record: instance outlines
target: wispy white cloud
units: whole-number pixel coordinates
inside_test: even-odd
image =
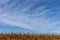
[[[43,5],[40,6],[39,4],[38,7],[35,4],[37,4],[39,0],[37,2],[33,2],[34,0],[33,1],[26,1],[26,3],[24,5],[21,5],[19,4],[20,6],[15,6],[15,4],[14,3],[16,2],[13,3],[14,4],[14,6],[13,5],[11,5],[9,7],[5,5],[6,6],[0,9],[0,23],[8,24],[13,26],[21,27],[21,28],[25,28],[25,29],[31,29],[31,30],[34,30],[39,32],[47,32],[52,29],[52,31],[56,29],[53,28],[57,27],[57,30],[59,26],[58,25],[60,24],[60,20],[54,20],[60,17],[57,17],[57,15],[54,15],[55,14],[57,13],[58,14],[57,12],[59,11],[56,12],[56,13],[54,11],[51,11],[52,10],[52,8],[50,10],[49,7],[43,4]],[[53,17],[48,17],[53,15]],[[36,6],[36,8],[33,8],[34,7]],[[13,7],[12,9],[11,7]],[[21,7],[20,9],[19,7]],[[45,2],[45,1],[42,1]],[[29,3],[27,4],[27,3]],[[52,32],[50,31],[50,32]],[[31,4],[30,4],[31,3]],[[48,3],[49,4],[49,3]],[[48,8],[47,7],[48,7]],[[31,8],[32,8],[32,9]],[[56,9],[55,9],[56,10]],[[60,12],[59,12],[60,13]],[[56,18],[55,17],[56,17]],[[57,26],[58,26],[58,27]]]
[[[48,11],[41,11],[44,12],[39,14],[41,14],[41,17],[35,18],[35,15],[34,17],[28,16],[26,15],[28,14],[23,15],[25,14],[20,14],[17,12],[12,13],[8,12],[4,12],[4,13],[0,15],[0,22],[2,23],[9,24],[10,25],[19,27],[27,29],[36,30],[42,32],[42,31],[46,31],[50,29],[51,29],[56,26],[56,24],[60,21],[56,22],[55,21],[53,22],[49,21],[52,19],[43,19],[46,17],[42,15],[46,14],[44,13],[46,12]],[[18,14],[19,14],[19,15],[18,16]],[[47,29],[46,30],[46,28],[47,28]]]

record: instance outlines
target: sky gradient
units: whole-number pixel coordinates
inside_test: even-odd
[[[45,33],[56,33],[54,32],[60,33],[60,0],[0,0],[0,32],[37,32],[42,33],[40,32]]]

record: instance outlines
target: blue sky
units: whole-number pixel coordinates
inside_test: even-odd
[[[54,32],[60,33],[60,0],[0,0],[0,32],[31,32],[38,33],[36,32],[41,33],[41,32],[44,33],[56,33]]]

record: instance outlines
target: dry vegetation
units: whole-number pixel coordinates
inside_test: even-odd
[[[28,34],[30,33],[26,34],[16,33],[10,33],[12,34],[8,33],[9,34],[5,33],[6,34],[0,33],[0,40],[60,40],[60,35],[56,35],[52,34],[51,35],[47,34]]]

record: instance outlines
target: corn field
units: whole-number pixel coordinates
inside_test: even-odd
[[[31,34],[27,33],[29,34],[16,33],[3,33],[5,34],[1,33],[0,34],[0,40],[60,40],[60,35],[54,34]]]

